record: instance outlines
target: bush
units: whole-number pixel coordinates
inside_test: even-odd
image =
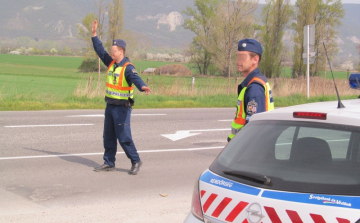
[[[185,66],[181,64],[169,64],[171,65],[166,65],[156,68],[154,72],[157,75],[167,75],[184,76],[191,76],[192,74],[191,70]]]
[[[98,70],[98,59],[89,58],[85,58],[82,62],[78,69],[81,72],[97,72]],[[106,72],[108,68],[101,62],[100,65],[101,72]]]

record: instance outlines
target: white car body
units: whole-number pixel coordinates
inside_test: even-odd
[[[200,177],[194,190],[192,211],[186,218],[185,223],[199,223],[203,222],[210,223],[235,222],[244,223],[263,223],[312,222],[319,223],[334,222],[339,223],[360,222],[360,188],[353,194],[349,194],[339,189],[339,193],[319,193],[299,192],[290,188],[286,190],[272,189],[264,183],[264,187],[254,185],[243,180],[240,182],[229,177],[212,172],[209,167]],[[287,121],[295,123],[312,124],[321,123],[355,129],[356,137],[358,129],[360,130],[360,99],[346,100],[342,102],[345,108],[337,108],[337,101],[313,103],[282,108],[269,112],[260,113],[252,116],[248,125],[260,121]],[[345,174],[338,176],[336,182],[343,180],[346,189],[346,185],[360,184],[359,176],[352,178]],[[336,149],[337,142],[344,145],[352,143],[354,139],[338,139],[331,134],[327,140]],[[360,154],[359,140],[355,140],[357,145],[349,145],[348,149],[357,147]],[[317,119],[311,116],[315,114],[325,115],[325,119]],[[360,163],[360,155],[351,159],[351,162]],[[339,163],[345,162],[347,158],[338,158]],[[338,155],[332,147],[332,158]],[[304,117],[295,117],[298,112],[303,113]],[[320,183],[332,182],[330,179]],[[294,173],[295,179],[300,173]],[[334,190],[330,184],[329,190]],[[348,153],[345,157],[351,157]],[[290,145],[292,150],[294,145]],[[195,208],[199,202],[199,207]],[[319,160],[323,158],[318,156]]]

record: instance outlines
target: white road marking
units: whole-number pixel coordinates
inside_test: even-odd
[[[169,139],[173,141],[175,141],[186,138],[192,136],[197,135],[202,133],[190,133],[190,131],[178,131],[174,134],[164,134],[160,135],[162,136]]]
[[[65,116],[68,117],[104,117],[104,114],[95,114],[91,115],[77,115]]]
[[[3,127],[10,128],[17,128],[34,127],[59,127],[76,126],[90,126],[95,124],[51,124],[49,125],[19,125],[9,126],[5,126]]]
[[[104,117],[104,114],[94,114],[90,115],[77,115],[65,116],[68,117]],[[131,114],[131,116],[163,116],[168,114]]]
[[[234,120],[235,119],[229,119],[227,120],[219,120],[217,121],[224,122],[230,122]]]
[[[102,155],[105,153],[101,152],[103,153],[89,153],[69,154],[49,155],[28,156],[8,157],[0,157],[0,160],[9,160],[24,159],[43,158],[65,157],[82,156],[89,156],[98,155]],[[189,151],[209,150],[216,149],[220,149],[225,147],[223,146],[219,146],[217,147],[211,147],[193,148],[189,148],[173,149],[153,150],[148,150],[138,151],[138,153],[153,153],[170,152]],[[124,154],[124,152],[117,152],[117,154]]]
[[[214,129],[196,130],[184,130],[178,131],[174,134],[162,134],[161,136],[165,137],[173,141],[175,141],[186,138],[192,136],[197,135],[202,133],[189,133],[192,132],[201,132],[218,131],[230,131],[231,129],[229,128],[227,129]]]

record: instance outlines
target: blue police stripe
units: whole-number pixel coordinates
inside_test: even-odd
[[[294,202],[312,204],[330,206],[341,207],[345,208],[360,209],[360,197],[346,196],[323,195],[319,194],[308,194],[296,193],[282,192],[268,191],[264,191],[262,195],[262,197],[274,199]]]
[[[355,209],[360,209],[360,197],[352,196],[345,196],[327,195],[315,194],[295,193],[263,190],[261,197],[274,199],[278,200],[294,202],[320,205],[338,207],[348,208]],[[200,177],[200,181],[211,184],[215,186],[234,191],[238,192],[257,196],[261,191],[261,189],[243,184],[235,182],[220,176],[216,175],[208,170]]]
[[[216,175],[209,171],[207,171],[200,177],[200,181],[207,183],[226,189],[242,193],[253,195],[257,195],[259,194],[261,190],[257,188],[238,183],[227,179],[220,176]]]

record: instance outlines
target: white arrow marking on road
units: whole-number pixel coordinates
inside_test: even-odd
[[[190,131],[178,131],[174,134],[162,134],[162,136],[167,138],[173,141],[175,141],[185,138],[196,135],[201,134],[199,133],[190,133]]]
[[[165,137],[173,141],[175,141],[186,138],[192,136],[197,135],[202,133],[189,133],[192,132],[201,132],[218,131],[229,131],[232,129],[206,129],[204,130],[184,130],[178,131],[174,134],[162,134],[161,136]]]
[[[78,115],[66,116],[69,117],[104,117],[104,114],[95,114],[91,115]],[[130,116],[161,116],[166,115],[168,114],[133,114]]]

